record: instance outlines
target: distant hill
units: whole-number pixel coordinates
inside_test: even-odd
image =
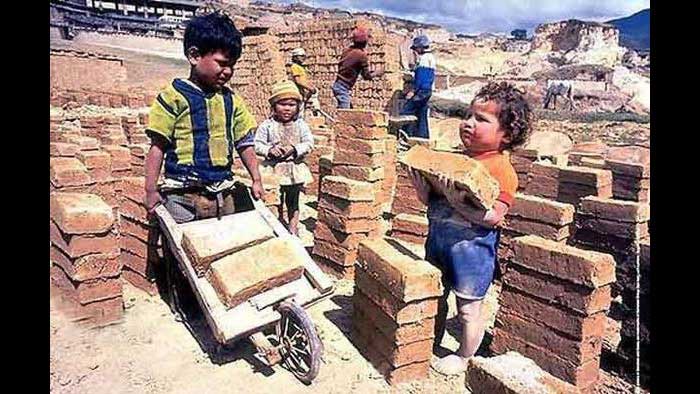
[[[645,9],[627,17],[613,20],[606,22],[615,26],[620,30],[620,45],[639,50],[648,50],[650,45],[650,37],[649,33],[650,19],[650,9]]]

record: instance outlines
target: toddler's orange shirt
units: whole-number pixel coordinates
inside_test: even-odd
[[[502,152],[496,151],[490,151],[471,157],[485,165],[489,172],[497,181],[500,187],[500,192],[497,199],[510,207],[514,201],[515,196],[518,186],[518,178],[510,160],[510,153],[506,151]]]

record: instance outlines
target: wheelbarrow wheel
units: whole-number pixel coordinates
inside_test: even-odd
[[[285,366],[302,382],[308,385],[314,380],[319,371],[323,348],[314,325],[305,310],[294,302],[284,301],[279,306],[278,311],[282,314],[277,326],[277,335],[281,346],[280,350]]]

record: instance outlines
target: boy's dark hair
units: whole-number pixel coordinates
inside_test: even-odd
[[[498,116],[500,125],[505,129],[507,134],[510,138],[509,142],[502,147],[505,149],[512,149],[525,143],[531,131],[532,111],[528,103],[525,98],[525,92],[506,82],[494,83],[496,82],[490,82],[479,91],[473,100],[493,101],[499,104],[500,112]]]
[[[186,55],[189,48],[193,46],[197,47],[202,56],[218,50],[227,51],[230,57],[235,61],[240,58],[242,50],[242,34],[235,26],[232,20],[226,15],[220,12],[214,12],[205,15],[192,18],[187,25],[184,34],[184,50]]]

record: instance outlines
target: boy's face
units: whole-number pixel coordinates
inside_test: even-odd
[[[507,141],[506,132],[501,126],[498,117],[500,111],[500,107],[496,102],[492,101],[474,100],[466,119],[460,125],[460,138],[469,153],[476,154],[500,149],[502,143]]]
[[[197,49],[194,47],[188,51],[188,59],[192,67],[193,74],[196,78],[197,82],[201,84],[204,89],[219,90],[229,81],[232,76],[235,62],[229,54],[228,51],[216,50],[205,55],[201,55]]]
[[[274,113],[276,118],[280,121],[284,123],[291,121],[296,115],[298,111],[298,103],[295,99],[289,98],[278,101],[274,104]]]

